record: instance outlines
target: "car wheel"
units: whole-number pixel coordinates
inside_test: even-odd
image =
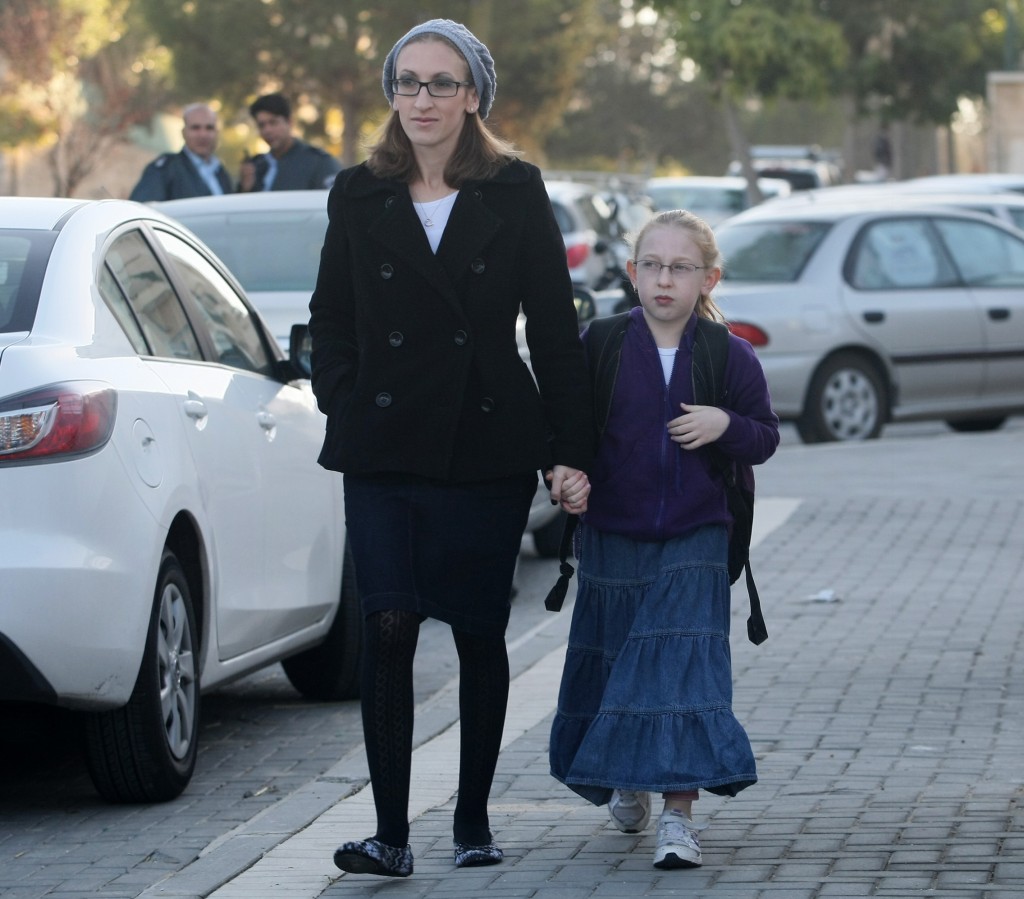
[[[94,785],[105,799],[116,802],[159,802],[176,798],[189,784],[196,761],[200,707],[197,628],[190,588],[183,569],[172,551],[165,550],[159,570],[152,614],[143,659],[134,690],[126,706],[114,710],[89,714],[86,719],[86,759]]]
[[[564,510],[560,510],[558,514],[551,521],[532,532],[533,542],[538,555],[544,558],[555,558],[559,556],[561,541],[567,514]]]
[[[350,552],[346,545],[340,593],[339,607],[332,624],[323,642],[315,647],[283,660],[282,665],[291,684],[307,698],[325,701],[338,701],[358,698],[360,662],[362,643],[362,614],[355,580],[354,567]]]
[[[841,353],[826,360],[813,377],[803,415],[796,423],[799,434],[805,443],[861,440],[877,438],[881,432],[885,418],[886,402],[886,390],[876,367],[868,358],[852,353]]]
[[[975,433],[992,431],[1001,428],[1007,419],[1003,418],[956,420],[947,421],[946,423],[953,431],[964,433]]]

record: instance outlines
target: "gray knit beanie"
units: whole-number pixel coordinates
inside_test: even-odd
[[[395,65],[398,54],[411,39],[428,34],[435,34],[448,40],[457,48],[468,63],[473,81],[479,98],[479,114],[482,120],[487,118],[496,92],[496,78],[494,61],[487,47],[480,41],[462,24],[446,19],[434,19],[413,28],[396,43],[386,58],[383,67],[382,85],[389,102],[393,103],[394,95],[392,85],[395,75]]]

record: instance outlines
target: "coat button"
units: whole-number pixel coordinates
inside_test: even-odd
[[[455,331],[454,341],[457,346],[464,346],[468,340],[468,336],[465,331],[461,330]]]
[[[396,199],[395,196],[389,196],[385,202],[385,208],[390,209],[394,204]]]
[[[402,333],[394,330],[389,336],[389,345],[396,348],[401,346],[404,341],[404,337]]]
[[[494,399],[490,397],[483,397],[480,404],[480,407],[483,412],[488,413],[494,411],[495,405]]]
[[[389,264],[383,264],[380,268],[380,274],[382,278],[386,280],[390,279],[393,275],[394,271],[393,267]]]
[[[386,392],[381,392],[376,396],[375,401],[376,405],[381,408],[387,408],[392,402],[392,398],[390,394]]]
[[[479,258],[473,260],[470,267],[474,274],[482,274],[485,269],[485,264],[483,260]]]
[[[479,201],[482,201],[483,197],[483,194],[481,190],[477,188],[473,192],[474,197]]]

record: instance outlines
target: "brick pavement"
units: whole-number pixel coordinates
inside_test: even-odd
[[[450,846],[458,723],[416,750],[412,838],[417,872],[407,880],[340,874],[329,861],[334,844],[373,829],[364,760],[358,751],[284,802],[308,801],[310,826],[276,830],[272,810],[208,850],[196,863],[141,895],[180,898],[212,894],[214,899],[276,897],[492,897],[496,899],[621,899],[634,896],[795,897],[918,896],[997,899],[1024,896],[1024,655],[1021,647],[1024,583],[1024,477],[1020,472],[1021,425],[993,434],[892,438],[859,446],[787,447],[760,472],[758,517],[761,524],[784,518],[754,551],[755,569],[771,636],[761,648],[744,642],[745,594],[739,588],[734,599],[735,708],[754,742],[761,782],[732,799],[703,796],[695,811],[711,825],[703,834],[704,866],[697,870],[661,872],[652,868],[653,826],[641,835],[625,836],[608,826],[605,810],[589,806],[547,775],[546,745],[568,615],[564,610],[513,646],[513,657],[530,652],[535,658],[513,684],[513,708],[492,799],[492,828],[507,854],[504,865],[460,871],[453,868]],[[447,689],[422,714],[451,717],[455,693]],[[245,841],[258,841],[266,851],[259,863],[248,865]]]

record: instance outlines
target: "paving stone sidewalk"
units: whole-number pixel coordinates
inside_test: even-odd
[[[441,769],[426,776],[441,791],[412,822],[416,874],[403,881],[333,872],[312,824],[213,893],[214,899],[319,896],[330,899],[380,896],[513,899],[624,899],[637,896],[792,897],[955,897],[959,899],[1018,899],[1024,895],[1024,495],[1020,427],[991,435],[940,435],[917,440],[886,440],[858,446],[795,447],[766,466],[758,481],[759,509],[772,509],[769,499],[800,501],[756,549],[753,560],[771,637],[761,648],[745,642],[746,596],[741,588],[734,595],[735,710],[754,741],[761,781],[732,800],[703,795],[695,812],[710,824],[702,836],[704,866],[698,870],[658,871],[651,866],[654,832],[626,836],[608,826],[606,810],[586,804],[548,776],[547,743],[558,669],[548,656],[513,686],[513,697],[532,714],[501,755],[492,803],[492,827],[507,856],[502,866],[456,871],[451,860],[451,794],[440,781],[457,766],[452,739],[422,748]],[[337,841],[362,836],[363,812],[349,798],[333,806],[330,833]],[[339,768],[357,789],[365,784],[361,758],[351,758]],[[568,608],[538,639],[561,641],[568,621]],[[156,888],[145,895],[185,896]]]

